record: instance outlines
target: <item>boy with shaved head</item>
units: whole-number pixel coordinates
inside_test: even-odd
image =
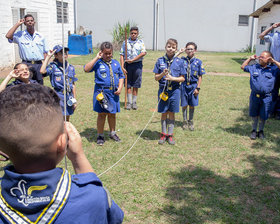
[[[1,183],[0,212],[0,223],[98,223],[121,223],[123,219],[123,213],[116,203],[110,199],[108,192],[102,187],[102,183],[93,172],[92,168],[83,151],[81,138],[78,132],[72,124],[68,122],[64,125],[60,104],[60,99],[52,89],[40,85],[22,84],[5,89],[0,95],[0,149],[9,156],[12,164],[4,168],[5,173]],[[72,164],[76,173],[71,177],[67,170],[56,167],[66,153]]]

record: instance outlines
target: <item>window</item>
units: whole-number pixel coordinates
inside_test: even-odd
[[[266,26],[261,26],[261,33],[266,30]],[[265,40],[261,39],[260,40],[260,45],[265,45]]]
[[[57,23],[62,23],[62,5],[61,3],[63,2],[59,1],[56,1],[57,15]],[[63,9],[64,23],[68,23],[68,3],[64,2],[63,3]]]
[[[239,19],[238,24],[240,26],[248,26],[249,24],[249,16],[245,15],[239,15]]]

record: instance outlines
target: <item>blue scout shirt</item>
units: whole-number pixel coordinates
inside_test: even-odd
[[[58,92],[63,92],[64,88],[63,71],[63,64],[59,62],[56,60],[53,61],[55,62],[51,62],[46,68],[47,74],[50,78],[51,85],[52,85],[54,89]],[[66,75],[65,79],[67,87],[69,87],[72,94],[73,87],[74,81],[75,83],[78,79],[74,76],[76,75],[74,66],[65,61],[65,75]]]
[[[6,87],[10,87],[16,85],[18,85],[24,83],[23,81],[19,79],[15,79],[15,80],[6,86]],[[37,84],[39,83],[35,80],[29,79],[31,85],[32,84]]]
[[[111,60],[111,64],[110,62],[112,68],[114,80],[111,79],[110,70],[108,63],[107,63],[101,59],[99,59],[95,64],[91,70],[90,72],[96,71],[95,72],[95,82],[96,86],[95,88],[99,89],[103,87],[109,87],[118,88],[119,83],[119,79],[124,79],[125,77],[122,72],[121,67],[118,61],[114,59]]]
[[[263,67],[259,64],[253,64],[255,65],[251,65],[245,66],[244,71],[250,73],[250,85],[252,92],[256,93],[257,94],[271,94],[274,88],[276,78],[280,71],[278,67],[276,65],[270,64],[265,67],[266,68]]]
[[[201,60],[194,57],[190,59],[187,57],[182,57],[184,65],[184,67],[186,71],[185,80],[183,83],[184,84],[190,84],[197,83],[198,81],[199,76],[201,76],[205,74],[205,70],[202,64],[202,62]],[[187,71],[190,70],[190,72]]]
[[[44,53],[47,53],[49,49],[48,48],[45,39],[41,34],[36,31],[34,32],[33,36],[30,35],[27,30],[23,30],[25,31],[19,31],[13,35],[13,39],[9,39],[7,40],[11,43],[17,43],[19,47],[19,53],[22,60],[28,61],[32,61],[32,60],[36,61],[43,60],[44,58]]]
[[[145,46],[143,40],[137,38],[135,41],[131,40],[131,38],[130,37],[127,41],[127,59],[130,60],[134,59],[137,56],[141,53],[146,52]],[[121,48],[120,52],[120,56],[121,55],[125,56],[125,41],[124,41]],[[143,57],[136,61],[133,62],[138,62],[143,60]]]
[[[94,173],[86,173],[73,175],[71,179],[69,172],[59,168],[37,173],[25,174],[16,173],[13,166],[9,166],[5,168],[5,173],[1,185],[1,191],[0,208],[1,206],[0,219],[1,223],[11,223],[6,220],[17,220],[17,223],[30,223],[30,221],[38,223],[53,223],[57,224],[74,223],[110,223],[114,224],[121,223],[124,215],[123,212],[114,201],[112,201],[108,193],[103,187],[101,182]]]
[[[273,55],[273,56],[276,61],[280,61],[280,34],[277,30],[275,33],[271,33],[267,35],[265,35],[264,40],[267,42],[271,43],[270,51]]]
[[[154,68],[153,72],[157,74],[161,74],[166,68],[170,70],[171,74],[171,76],[178,77],[186,75],[186,72],[183,65],[183,61],[179,58],[177,58],[177,57],[170,60],[169,60],[167,56],[163,56],[158,59],[154,67]],[[159,83],[159,88],[162,89],[166,84],[166,88],[167,90],[168,80],[165,80],[165,76],[164,76],[158,81]],[[171,83],[172,89],[176,89],[180,87],[180,83],[178,82],[172,81]]]

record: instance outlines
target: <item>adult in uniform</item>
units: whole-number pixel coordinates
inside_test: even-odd
[[[166,55],[158,59],[154,67],[155,80],[159,82],[158,98],[160,101],[158,105],[158,112],[161,113],[161,124],[162,130],[160,138],[158,142],[160,144],[164,144],[167,139],[169,144],[174,145],[175,141],[173,137],[173,133],[175,121],[175,113],[178,113],[180,108],[180,82],[183,82],[185,80],[184,76],[186,72],[183,65],[183,61],[179,58],[174,56],[178,46],[177,40],[170,38],[167,42],[165,47],[166,51]],[[168,125],[168,131],[166,130]]]
[[[27,64],[30,68],[33,75],[32,79],[37,80],[38,83],[43,84],[43,78],[41,72],[40,74],[40,69],[42,65],[42,61],[45,57],[48,51],[48,48],[44,37],[39,32],[35,31],[35,25],[34,16],[28,14],[23,17],[25,18],[20,20],[7,32],[6,37],[10,43],[14,43],[18,44],[19,48],[19,53],[23,63]],[[19,26],[23,24],[26,26],[26,30],[22,31],[15,32]]]
[[[132,109],[137,110],[137,101],[138,89],[141,88],[142,78],[143,57],[146,55],[146,51],[144,43],[142,39],[138,39],[139,32],[138,27],[131,27],[130,32],[130,37],[127,41],[127,60],[125,60],[125,42],[123,42],[120,53],[120,62],[122,69],[127,75],[127,97],[128,101],[126,109],[128,110]]]
[[[116,133],[116,113],[120,112],[119,96],[123,87],[123,84],[125,76],[124,76],[120,65],[118,61],[112,58],[113,54],[113,45],[109,42],[103,42],[100,47],[100,50],[94,59],[93,59],[84,66],[84,72],[95,72],[95,84],[93,100],[93,110],[98,112],[97,123],[97,129],[98,135],[97,140],[97,144],[101,146],[105,143],[104,132],[104,127],[106,118],[108,115],[108,122],[110,130],[110,138],[115,141],[119,143],[120,139]]]
[[[250,72],[250,84],[251,92],[250,96],[249,113],[253,120],[251,133],[250,138],[254,141],[258,136],[261,140],[265,138],[263,129],[264,129],[265,122],[268,118],[271,109],[272,99],[272,94],[275,84],[276,77],[280,75],[280,63],[273,59],[271,52],[267,51],[263,51],[259,57],[259,63],[251,65],[248,65],[251,60],[257,59],[257,55],[254,55],[245,60],[241,67],[245,72]],[[257,132],[258,121],[259,123],[259,131]]]

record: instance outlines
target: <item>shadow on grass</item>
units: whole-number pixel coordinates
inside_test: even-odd
[[[252,145],[252,148],[259,149],[265,149],[266,147],[265,141],[269,140],[273,141],[274,145],[272,148],[273,151],[280,152],[280,137],[278,137],[280,133],[280,131],[279,127],[280,121],[273,118],[269,118],[266,122],[264,130],[266,138],[264,141],[259,142],[259,140],[255,141]],[[242,110],[242,115],[236,119],[234,124],[232,127],[224,128],[220,126],[218,128],[224,131],[242,136],[250,136],[252,129],[252,121],[250,116],[249,118],[249,111],[248,107],[239,109]],[[238,109],[233,108],[229,110],[240,110]]]
[[[158,140],[160,136],[160,132],[156,131],[152,131],[148,129],[146,129],[141,136],[142,139],[147,140]],[[137,131],[136,134],[137,136],[140,135],[141,131]]]
[[[93,128],[86,128],[84,131],[80,132],[80,134],[81,136],[86,138],[88,141],[89,142],[95,142],[97,138],[97,130]],[[110,132],[108,131],[104,131],[105,140],[108,135],[109,137]]]
[[[246,169],[243,176],[233,175],[227,177],[221,176],[216,174],[210,170],[195,166],[188,166],[183,168],[178,172],[171,172],[172,183],[167,187],[165,196],[168,201],[163,208],[158,211],[160,217],[163,215],[169,219],[171,223],[179,224],[184,223],[228,223],[280,223],[280,215],[279,211],[280,205],[280,159],[276,157],[271,157],[251,155],[247,158],[252,168]]]

